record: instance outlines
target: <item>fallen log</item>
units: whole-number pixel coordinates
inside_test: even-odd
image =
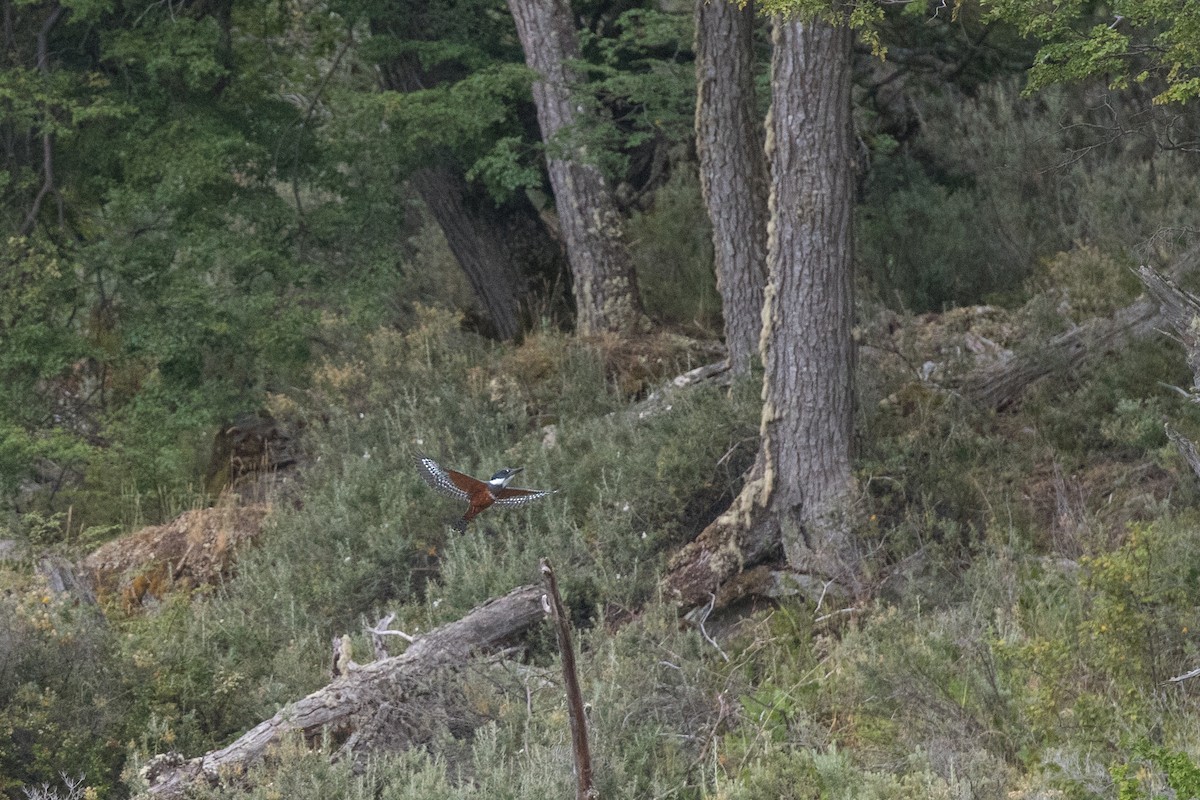
[[[1089,320],[1052,338],[1045,343],[1014,354],[1003,362],[982,367],[967,376],[961,390],[963,395],[978,405],[1000,411],[1013,406],[1031,385],[1047,377],[1061,375],[1101,356],[1121,349],[1129,342],[1149,335],[1162,328],[1165,323],[1173,323],[1178,330],[1178,315],[1188,313],[1174,298],[1181,296],[1159,286],[1175,284],[1143,266],[1137,273],[1149,292],[1130,304],[1115,311],[1111,316]],[[1200,247],[1191,247],[1176,258],[1165,271],[1168,275],[1178,277],[1194,271],[1200,261]],[[1190,349],[1189,360],[1194,357]]]
[[[154,757],[141,772],[153,797],[178,797],[193,783],[202,779],[215,784],[223,774],[237,774],[261,760],[287,734],[302,734],[306,740],[320,740],[325,733],[354,739],[365,729],[377,728],[413,695],[413,688],[438,670],[466,663],[475,654],[493,650],[539,624],[544,616],[542,601],[545,590],[538,586],[522,586],[503,596],[489,600],[460,619],[437,628],[412,642],[403,654],[358,667],[302,699],[288,705],[226,747],[187,760],[175,753]]]
[[[1089,320],[1053,337],[1043,344],[1029,350],[1018,352],[1006,361],[977,370],[967,377],[962,393],[975,404],[999,411],[1009,408],[1019,400],[1027,388],[1042,379],[1075,370],[1087,361],[1122,348],[1131,340],[1146,336],[1162,325],[1163,317],[1156,302],[1144,296],[1107,317]]]

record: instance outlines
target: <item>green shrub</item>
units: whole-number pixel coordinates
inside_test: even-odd
[[[861,535],[884,549],[878,561],[882,565],[923,550],[935,573],[943,567],[963,562],[981,542],[999,505],[1019,517],[1007,519],[1018,533],[1024,529],[1020,504],[1008,502],[1008,488],[1032,468],[1040,452],[1031,446],[1028,432],[1013,432],[1006,420],[981,412],[963,400],[909,384],[863,414],[863,446],[855,467],[858,481],[865,491],[865,517],[869,523]]]
[[[697,175],[684,165],[679,164],[666,184],[655,193],[654,204],[649,210],[632,214],[626,230],[642,296],[647,312],[661,323],[677,327],[694,326],[710,334],[720,329],[721,305],[716,285],[711,238],[711,228],[702,199]]]
[[[1196,410],[1181,402],[1165,387],[1190,385],[1191,376],[1175,344],[1165,337],[1149,337],[1129,344],[1114,354],[1068,380],[1045,381],[1030,388],[1023,403],[1028,421],[1035,425],[1039,435],[1070,463],[1080,463],[1092,453],[1105,452],[1125,459],[1141,457],[1165,443],[1161,425],[1164,415],[1169,414],[1178,426],[1194,425],[1200,418]]]
[[[1130,762],[1114,764],[1110,769],[1117,791],[1117,800],[1138,800],[1169,796],[1181,798],[1200,798],[1200,769],[1195,760],[1186,753],[1143,742],[1134,748],[1134,757]],[[1164,794],[1162,789],[1168,789],[1172,794]]]
[[[901,149],[889,144],[878,148],[859,212],[859,257],[880,299],[918,312],[980,302],[1020,302],[1040,263],[1079,246],[1127,258],[1136,251],[1138,259],[1166,259],[1181,251],[1177,233],[1187,229],[1195,215],[1195,162],[1176,149],[1160,147],[1151,134],[1131,122],[1142,110],[1131,99],[1097,89],[1085,93],[1050,87],[1031,97],[1022,97],[1017,80],[1006,78],[980,86],[970,98],[952,89],[913,97],[923,128]],[[1107,279],[1128,283],[1119,273]],[[1120,127],[1125,135],[1109,135]]]
[[[0,595],[0,732],[0,797],[15,799],[23,797],[22,788],[58,784],[61,776],[86,776],[87,785],[100,793],[116,792],[125,755],[125,743],[136,726],[128,694],[133,678],[118,667],[114,637],[95,608],[77,603],[68,595],[56,595],[42,582],[33,582]]]

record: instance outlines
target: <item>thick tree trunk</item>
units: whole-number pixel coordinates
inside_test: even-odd
[[[464,178],[444,165],[419,169],[408,176],[409,183],[415,189],[441,229],[449,247],[465,274],[477,300],[495,328],[496,335],[501,339],[513,339],[520,331],[520,305],[526,291],[525,282],[518,268],[504,234],[503,223],[494,209],[476,207],[472,210],[469,198],[471,190]]]
[[[741,7],[729,0],[696,0],[696,24],[695,47],[697,95],[695,125],[702,191],[712,225],[716,276],[722,300],[725,334],[731,368],[735,374],[746,374],[759,348],[764,287],[766,282],[767,208],[769,177],[764,151],[763,130],[755,102],[753,64],[754,2]]]
[[[851,141],[851,86],[852,38],[848,24],[776,20],[773,33],[772,100],[767,146],[772,174],[768,252],[770,276],[763,314],[762,355],[765,371],[761,453],[765,479],[774,485],[769,510],[783,524],[783,545],[789,566],[800,571],[831,572],[830,567],[845,554],[849,536],[848,500],[850,496],[853,407],[853,298],[852,294],[854,169]]]
[[[850,531],[853,344],[852,251],[853,167],[850,110],[851,33],[846,24],[832,26],[823,21],[775,20],[773,38],[772,101],[767,140],[771,179],[768,261],[770,275],[765,297],[761,351],[764,367],[764,404],[759,455],[742,492],[729,509],[676,557],[665,581],[685,605],[698,604],[781,544],[789,566],[797,575],[827,579],[853,591],[858,588],[857,567]]]
[[[544,616],[542,601],[545,589],[526,585],[478,607],[459,620],[443,625],[413,642],[403,654],[353,669],[327,686],[281,709],[274,717],[263,722],[226,747],[187,761],[176,755],[155,757],[143,771],[152,795],[171,797],[183,794],[190,784],[202,779],[215,783],[222,773],[233,774],[261,760],[270,746],[289,733],[299,733],[309,740],[318,740],[326,730],[336,739],[388,724],[388,718],[403,716],[403,706],[420,693],[429,676],[441,669],[466,663],[475,653],[501,645],[540,623]]]
[[[532,86],[560,227],[572,273],[579,332],[585,336],[608,331],[632,331],[642,326],[644,319],[633,266],[622,235],[622,223],[612,193],[599,169],[587,161],[583,148],[569,143],[571,131],[585,116],[571,93],[578,76],[571,65],[580,55],[568,0],[509,0],[508,5],[514,18],[528,67],[538,75]]]
[[[528,202],[520,199],[500,210],[483,189],[466,181],[460,169],[446,162],[435,162],[410,174],[408,179],[441,229],[451,251],[461,267],[481,308],[490,320],[497,338],[510,339],[520,334],[522,307],[528,297],[527,275],[531,264],[540,264],[551,272],[557,271],[552,263],[561,259],[561,248]],[[393,60],[381,70],[381,83],[389,91],[410,92],[436,85],[450,78],[441,75],[427,74],[414,56],[406,55]]]

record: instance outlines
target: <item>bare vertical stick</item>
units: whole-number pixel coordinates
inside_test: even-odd
[[[559,594],[554,572],[547,559],[540,559],[540,570],[544,577],[549,599],[548,610],[553,615],[558,644],[560,648],[571,731],[577,783],[575,800],[593,800],[599,796],[594,786],[584,706],[579,685],[568,617]]]

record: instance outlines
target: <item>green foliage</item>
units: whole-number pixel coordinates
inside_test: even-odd
[[[1158,796],[1143,793],[1140,768],[1130,769],[1130,764],[1155,764],[1180,786],[1190,779],[1187,763],[1160,746],[1130,745],[1141,740],[1172,741],[1190,735],[1190,700],[1180,693],[1162,691],[1167,678],[1188,671],[1194,664],[1195,650],[1189,638],[1195,626],[1195,580],[1199,553],[1190,533],[1195,521],[1190,516],[1132,527],[1125,542],[1113,550],[1082,559],[1079,570],[1032,563],[1016,605],[996,644],[1001,674],[1007,675],[1029,731],[1025,754],[1036,741],[1059,766],[1053,771],[1058,786],[1079,791],[1100,778],[1085,767],[1090,757],[1116,762],[1111,775],[1123,797]]]
[[[6,345],[0,352],[0,407],[8,414],[20,414],[9,421],[27,426],[36,425],[49,410],[44,404],[37,403],[37,382],[63,374],[73,361],[87,353],[86,344],[70,321],[78,311],[80,289],[76,266],[62,258],[44,243],[17,237],[9,237],[0,253],[0,327]]]
[[[241,556],[238,576],[210,596],[174,597],[153,614],[125,622],[122,651],[140,667],[158,666],[142,680],[136,699],[144,717],[156,720],[138,749],[147,753],[169,746],[192,753],[215,745],[323,681],[329,640],[393,611],[398,628],[415,633],[460,615],[488,598],[537,579],[538,557],[547,556],[558,567],[567,600],[580,626],[621,618],[653,599],[665,550],[696,530],[717,497],[729,497],[741,466],[714,471],[712,464],[740,441],[734,464],[750,458],[755,388],[740,389],[733,403],[714,392],[677,400],[672,412],[642,421],[623,416],[595,420],[596,397],[610,394],[604,371],[582,356],[585,346],[560,337],[568,352],[541,379],[572,390],[533,394],[552,404],[537,409],[557,420],[557,446],[543,450],[521,395],[505,395],[489,377],[499,349],[460,329],[455,315],[424,309],[421,325],[408,333],[380,329],[357,350],[329,362],[317,373],[311,397],[310,454],[303,509],[278,509],[258,548]],[[428,491],[411,462],[418,452],[429,452],[455,468],[483,474],[503,464],[524,464],[530,485],[555,487],[560,493],[526,511],[489,511],[460,536],[447,531],[462,510]],[[654,681],[639,695],[645,730],[670,723],[671,713],[699,714],[712,695],[692,693],[683,711],[672,708],[683,689],[669,688],[677,678],[700,679],[694,669],[680,675],[666,665],[650,672],[627,654],[644,651],[673,624],[665,612],[658,628],[629,630],[618,638],[642,637],[639,643],[616,644],[611,681],[600,737],[621,742],[630,710],[632,680]],[[507,742],[488,759],[493,771],[521,747]],[[627,743],[629,758],[645,756],[645,741]],[[688,652],[698,659],[702,648],[689,637]],[[632,766],[625,781],[645,780]],[[687,435],[697,429],[710,430],[712,438]],[[676,770],[687,760],[673,755]],[[645,702],[661,694],[661,705]]]
[[[422,90],[402,93],[393,92],[357,99],[356,115],[345,121],[352,125],[360,125],[368,118],[383,121],[391,132],[389,137],[390,155],[400,169],[407,171],[441,158],[451,157],[467,165],[472,176],[493,179],[486,184],[498,201],[526,185],[540,185],[540,173],[530,161],[534,151],[527,148],[523,153],[517,146],[518,120],[515,115],[517,101],[527,96],[532,76],[523,65],[503,64],[485,68],[457,82]]]
[[[830,3],[823,0],[764,0],[758,7],[763,14],[776,15],[790,19],[816,19],[831,25],[849,24],[870,47],[873,55],[881,57],[886,55],[887,49],[880,35],[879,29],[885,18],[884,4],[869,1],[863,2]]]
[[[1119,800],[1138,800],[1164,796],[1157,791],[1161,783],[1165,783],[1175,797],[1186,798],[1200,797],[1200,768],[1188,754],[1144,742],[1135,748],[1136,760],[1129,763],[1115,764],[1110,768]],[[1160,774],[1148,774],[1153,770]]]
[[[1200,574],[1200,554],[1188,540],[1189,534],[1180,525],[1165,522],[1152,527],[1134,526],[1122,547],[1110,553],[1089,557],[1084,561],[1093,594],[1087,620],[1081,625],[1085,640],[1094,644],[1094,665],[1109,674],[1120,675],[1143,687],[1149,687],[1187,670],[1187,657],[1192,651],[1189,634],[1200,622],[1193,610],[1200,593],[1196,579]]]
[[[1005,19],[1018,27],[1023,35],[1038,38],[1042,45],[1029,76],[1031,91],[1056,83],[1075,81],[1094,76],[1104,76],[1114,88],[1127,88],[1136,83],[1152,81],[1157,85],[1155,103],[1187,102],[1200,94],[1200,79],[1195,72],[1200,59],[1200,12],[1193,5],[1160,0],[1122,0],[1098,6],[1076,0],[1049,5],[1023,0],[990,0],[985,4],[992,19]]]
[[[1061,253],[1078,252],[1080,262],[1092,255],[1094,274],[1104,272],[1103,283],[1126,290],[1131,285],[1121,266],[1134,263],[1132,254],[1167,259],[1179,251],[1164,232],[1184,229],[1194,216],[1195,197],[1189,190],[1197,163],[1140,135],[1109,136],[1104,131],[1132,127],[1137,108],[1111,93],[1102,104],[1052,88],[1025,100],[1010,81],[1000,81],[981,87],[971,99],[949,91],[914,98],[921,109],[922,135],[897,148],[892,139],[880,139],[859,213],[859,256],[881,299],[918,311],[939,310],[954,305],[1022,299],[1039,280],[1038,262],[1049,264],[1051,270],[1080,269],[1059,264]]]
[[[974,548],[989,524],[988,505],[994,502],[1008,503],[1006,488],[1022,472],[1031,468],[1036,452],[1001,423],[958,400],[909,384],[886,396],[866,415],[862,425],[865,445],[856,466],[859,482],[865,489],[865,513],[870,527],[863,534],[886,549],[891,558],[902,559],[920,550],[937,554],[937,562],[962,559]]]
[[[71,427],[71,421],[62,417],[68,413],[44,387],[54,382],[67,380],[73,364],[90,353],[91,349],[74,318],[79,310],[81,291],[76,266],[58,255],[45,243],[11,236],[0,251],[0,337],[5,341],[0,351],[0,502],[12,502],[20,482],[29,476],[33,464],[40,458],[68,466],[78,466],[91,452],[87,444]]]
[[[860,536],[875,602],[844,609],[781,603],[684,628],[658,587],[667,560],[729,504],[756,452],[759,385],[675,393],[661,412],[640,417],[628,400],[694,363],[653,340],[582,342],[546,329],[503,347],[463,330],[464,282],[440,235],[414,206],[402,176],[429,163],[452,165],[501,200],[539,187],[542,167],[521,59],[502,3],[341,3],[328,8],[257,3],[185,8],[78,0],[51,31],[51,63],[39,70],[31,50],[47,6],[14,4],[12,60],[0,72],[0,124],[7,137],[0,208],[11,233],[22,228],[42,183],[41,133],[53,133],[56,179],[26,236],[6,237],[0,261],[0,480],[6,512],[30,505],[32,475],[44,501],[0,537],[56,551],[194,506],[213,428],[231,415],[269,403],[307,421],[302,495],[276,507],[266,530],[220,587],[171,595],[136,616],[56,597],[27,570],[0,573],[0,790],[8,794],[81,768],[98,793],[121,796],[117,775],[154,751],[212,749],[326,681],[330,636],[348,633],[365,661],[364,625],[394,611],[396,627],[418,634],[537,576],[539,556],[555,563],[575,624],[602,794],[613,797],[894,798],[1195,794],[1196,704],[1170,677],[1194,668],[1198,561],[1187,469],[1166,445],[1160,419],[1191,414],[1162,387],[1192,380],[1169,341],[1139,343],[1084,374],[1034,387],[1019,410],[987,415],[926,384],[883,382],[864,364],[858,476],[863,490]],[[1194,224],[1196,168],[1189,155],[1145,138],[1093,136],[1141,112],[1136,102],[1051,91],[1023,101],[989,42],[1006,34],[965,25],[971,58],[900,38],[897,70],[868,86],[912,85],[913,130],[863,114],[874,163],[863,184],[859,254],[875,293],[913,309],[1038,296],[1011,323],[1049,334],[1125,304],[1137,289],[1125,267],[1179,250],[1158,232]],[[670,326],[717,327],[708,233],[687,158],[693,83],[687,11],[588,5],[580,97],[600,110],[603,124],[568,133],[636,192],[661,185],[628,228],[648,308]],[[545,630],[529,640],[525,662],[488,672],[471,709],[477,731],[353,766],[292,740],[242,782],[197,790],[202,796],[428,798],[566,796],[572,784],[557,656]],[[1080,76],[1123,60],[1147,25],[1160,25],[1162,100],[1193,94],[1184,12],[1154,2],[1101,32],[1083,5],[1058,6],[1028,25],[1058,35],[1034,76]],[[462,509],[429,491],[411,465],[422,451],[471,474],[522,464],[528,483],[559,492],[529,509],[488,511],[460,536],[446,528]],[[414,58],[429,81],[420,92],[377,94],[374,70]],[[876,4],[853,5],[850,19],[879,51],[901,27]],[[925,50],[935,51],[937,81],[919,73]],[[914,21],[929,9],[913,3],[895,15]]]
[[[678,167],[664,186],[656,192],[654,205],[649,211],[633,213],[626,230],[635,265],[641,296],[648,313],[664,324],[675,326],[695,326],[704,331],[717,331],[720,325],[720,303],[713,266],[711,231],[702,201],[697,176],[691,171]]]
[[[1095,317],[1107,316],[1134,300],[1142,288],[1133,271],[1106,252],[1094,246],[1083,246],[1051,256],[1031,281],[1031,288],[1035,288],[1057,302],[1056,313],[1061,315],[1065,309],[1071,322],[1078,324]]]
[[[143,71],[149,80],[165,90],[185,93],[209,91],[220,80],[228,76],[228,68],[222,61],[219,22],[211,17],[192,19],[183,16],[169,17],[154,15],[143,18],[143,24],[129,29],[114,31],[104,46],[107,56],[122,67]]]
[[[1161,422],[1169,409],[1170,415],[1194,425],[1197,416],[1193,410],[1174,401],[1165,386],[1188,384],[1190,376],[1171,343],[1160,338],[1133,343],[1114,357],[1100,364],[1078,384],[1034,387],[1026,400],[1028,412],[1037,422],[1040,434],[1065,456],[1082,460],[1089,451],[1104,448],[1115,448],[1117,454],[1132,458],[1166,444]]]
[[[4,658],[0,660],[0,733],[6,745],[0,748],[0,797],[21,798],[20,788],[58,782],[61,774],[72,777],[85,774],[92,789],[106,793],[116,790],[124,757],[124,738],[132,731],[127,679],[113,658],[114,646],[110,630],[103,624],[96,609],[74,603],[69,596],[54,593],[41,581],[17,591],[8,589],[0,599],[0,639],[4,644]]]
[[[610,151],[617,177],[623,175],[627,162],[616,155],[659,140],[669,146],[689,144],[693,136],[695,91],[693,66],[690,62],[692,30],[690,14],[636,8],[624,12],[614,21],[613,32],[601,36],[584,31],[582,42],[590,80],[581,90],[595,95],[604,111],[607,124],[572,132],[572,139],[585,138],[589,146],[602,142]]]

